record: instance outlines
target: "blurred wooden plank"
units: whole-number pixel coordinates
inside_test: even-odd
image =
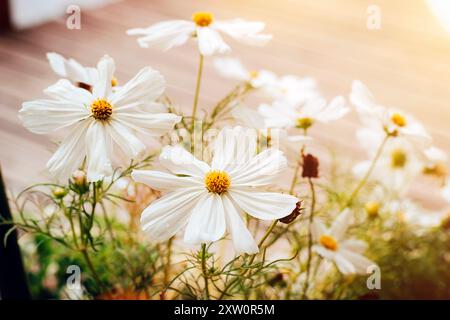
[[[366,28],[366,9],[373,1],[364,0],[312,1],[303,0],[269,1],[252,0],[206,1],[180,0],[126,0],[95,11],[82,11],[82,30],[67,30],[64,19],[19,33],[9,33],[0,38],[0,106],[3,112],[0,116],[0,157],[7,181],[16,189],[42,178],[52,145],[47,137],[30,134],[19,125],[16,113],[23,101],[43,97],[42,90],[57,79],[48,66],[45,56],[46,51],[54,51],[75,58],[86,65],[94,65],[102,55],[107,53],[116,59],[119,81],[125,82],[144,66],[149,65],[161,71],[168,83],[167,92],[177,104],[189,111],[192,101],[197,62],[195,45],[191,44],[165,52],[141,49],[134,38],[124,34],[128,28],[146,26],[165,19],[189,19],[192,13],[199,10],[213,10],[218,20],[238,17],[267,21],[268,31],[274,35],[273,41],[264,48],[248,47],[229,40],[234,54],[252,69],[267,68],[281,74],[288,73],[314,77],[327,98],[339,94],[348,95],[352,79],[360,79],[369,86],[380,103],[387,106],[395,106],[410,112],[423,121],[435,139],[436,145],[450,152],[450,132],[448,125],[450,118],[450,62],[450,35],[444,32],[423,1],[376,1],[382,12],[382,29],[371,31]],[[313,133],[323,145],[339,149],[341,153],[362,157],[363,153],[356,143],[354,133],[359,124],[354,114],[333,125],[315,128]],[[234,82],[221,79],[213,69],[211,59],[207,59],[200,106],[207,108],[232,88]]]

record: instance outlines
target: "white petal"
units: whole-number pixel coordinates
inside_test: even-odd
[[[320,218],[314,218],[311,227],[311,231],[313,239],[317,242],[319,241],[321,236],[324,235],[326,235],[328,233],[327,229],[325,225]]]
[[[349,209],[347,208],[339,214],[339,216],[334,220],[330,229],[330,235],[338,241],[342,239],[344,236],[351,222],[351,213]]]
[[[219,53],[225,53],[230,51],[230,47],[225,43],[218,32],[214,30],[209,27],[198,27],[197,30],[198,45],[200,53],[205,56],[207,56]]]
[[[249,254],[254,254],[259,251],[258,247],[253,237],[247,228],[244,222],[236,209],[236,208],[226,194],[222,198],[223,203],[226,214],[225,214],[227,226],[236,252],[238,254],[244,253]]]
[[[239,105],[237,105],[232,109],[231,113],[238,123],[250,128],[260,129],[264,129],[265,127],[265,121],[263,117],[255,110],[253,110],[247,107]]]
[[[321,112],[320,117],[318,120],[326,123],[331,121],[335,121],[341,118],[351,110],[347,106],[346,108],[345,99],[341,96],[337,96],[331,101],[325,109]]]
[[[259,34],[265,27],[265,23],[257,21],[246,21],[242,19],[232,19],[234,20],[218,21],[211,26],[216,29],[220,30],[236,40],[247,44],[254,45],[263,45],[271,40],[272,36],[267,34]]]
[[[239,59],[231,58],[218,58],[214,60],[214,65],[217,70],[223,77],[243,81],[249,80],[249,73],[242,64]]]
[[[235,168],[241,167],[247,163],[256,154],[257,140],[257,134],[256,130],[237,126],[233,128],[225,128],[221,130],[214,143],[214,156],[211,165],[212,169],[224,170],[229,172]]]
[[[105,55],[98,63],[97,67],[98,73],[98,77],[97,81],[93,85],[93,96],[96,98],[107,98],[111,94],[112,90],[112,86],[111,82],[115,71],[115,66],[114,61],[110,56]]]
[[[35,133],[42,134],[49,133],[58,129],[69,126],[73,124],[89,117],[89,113],[83,105],[74,103],[69,103],[65,101],[45,100],[35,100],[22,103],[22,107],[19,111],[19,116],[21,119],[24,126],[29,130]]]
[[[184,237],[184,241],[189,244],[197,244],[214,242],[220,239],[224,234],[226,229],[224,208],[221,197],[214,193],[206,193],[203,197],[199,199],[195,208],[194,208],[185,231]]]
[[[338,252],[338,253],[335,254],[334,258],[334,262],[335,262],[337,267],[342,274],[347,275],[356,273],[356,271],[355,267],[348,259]]]
[[[58,180],[64,180],[69,178],[80,166],[86,154],[86,147],[84,139],[87,128],[90,124],[91,121],[83,121],[72,128],[72,129],[67,135],[51,158],[47,161],[47,167],[50,173]]]
[[[109,121],[110,129],[110,133],[112,137],[115,142],[127,156],[128,158],[132,159],[136,159],[140,157],[144,153],[146,148],[144,144],[124,125],[117,121],[113,119]]]
[[[334,260],[335,254],[335,252],[327,249],[320,245],[313,245],[312,247],[312,251],[317,253],[323,257],[327,259]]]
[[[188,177],[181,177],[168,173],[159,171],[145,170],[133,170],[131,175],[134,180],[145,184],[155,189],[163,191],[167,191],[181,188],[198,187],[204,190],[204,185],[201,180]]]
[[[373,112],[373,109],[377,107],[373,96],[369,89],[360,81],[356,80],[352,84],[352,91],[350,95],[350,100],[355,106],[358,112],[365,113],[369,112]]]
[[[250,190],[245,191],[231,189],[228,193],[237,205],[244,211],[256,218],[264,220],[273,220],[282,218],[292,213],[296,206],[298,199],[290,195],[270,192],[258,192]]]
[[[155,100],[161,96],[165,89],[165,81],[163,76],[157,71],[149,67],[142,68],[136,76],[118,89],[111,98],[111,102],[115,107],[115,112],[120,112],[121,107],[125,107],[129,104],[138,102],[147,103]]]
[[[168,50],[174,47],[179,46],[187,42],[190,37],[195,33],[195,25],[192,21],[178,20],[172,20],[155,24],[145,29],[141,28],[131,29],[127,31],[127,35],[142,35],[144,36],[138,39],[139,45],[144,48],[153,47],[164,50]]]
[[[84,67],[74,59],[66,59],[62,56],[54,52],[46,53],[51,67],[54,72],[60,76],[67,78],[74,82],[79,82],[91,85],[95,82],[98,77],[97,69],[92,68]]]
[[[141,218],[141,226],[143,230],[148,235],[150,239],[157,241],[164,241],[169,239],[185,226],[190,216],[192,210],[197,203],[200,196],[204,191],[193,190],[189,189],[182,189],[170,193],[157,200],[152,202],[143,212]]]
[[[339,243],[340,248],[341,248],[344,250],[346,250],[361,254],[362,253],[367,249],[367,244],[365,241],[352,239],[347,239],[349,240],[345,240]]]
[[[148,135],[153,136],[159,137],[171,131],[176,124],[181,121],[181,117],[177,115],[170,113],[152,113],[154,114],[139,112],[132,113],[119,113],[113,114],[113,118],[118,121],[135,130]]]
[[[341,255],[354,266],[354,269],[356,273],[361,274],[366,274],[370,266],[374,266],[377,264],[362,255],[357,253],[346,250],[339,250],[340,255]]]
[[[267,149],[260,153],[249,161],[245,166],[235,170],[231,173],[231,177],[233,185],[233,188],[247,187],[251,186],[255,187],[270,184],[277,179],[280,175],[287,167],[287,161],[282,152],[276,149]]]
[[[111,161],[112,147],[112,139],[110,134],[107,125],[99,121],[93,121],[89,127],[86,134],[87,158],[87,179],[90,181],[97,181],[109,176],[113,173]]]
[[[89,105],[92,100],[92,96],[90,92],[84,89],[76,87],[69,81],[66,79],[62,79],[57,82],[51,86],[44,90],[44,93],[52,98],[57,100],[61,100],[65,101],[69,103],[75,103],[78,105]]]
[[[163,148],[159,158],[162,165],[172,173],[197,177],[204,179],[206,173],[210,171],[210,167],[204,162],[197,159],[190,153],[180,146],[167,146]]]

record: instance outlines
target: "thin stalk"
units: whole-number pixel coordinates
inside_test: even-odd
[[[315,208],[316,200],[315,188],[311,178],[308,178],[308,182],[310,187],[312,197],[311,201],[310,212],[309,222],[308,241],[308,256],[306,268],[306,275],[305,284],[303,290],[303,299],[307,298],[306,297],[306,295],[309,285],[309,278],[311,266],[312,252],[312,246],[313,242],[311,229],[312,227],[313,220]]]
[[[367,182],[375,167],[381,155],[385,145],[390,137],[388,133],[380,145],[372,162],[364,177],[363,178],[351,194],[350,198],[348,200],[345,205],[342,209],[349,207],[352,203],[354,199],[362,188]]]
[[[195,124],[197,108],[198,106],[199,95],[200,91],[202,74],[203,68],[204,57],[200,54],[199,66],[197,75],[197,79],[195,93],[192,112],[191,134],[193,134]]]
[[[208,278],[207,274],[206,263],[206,253],[207,255],[206,245],[207,244],[203,243],[201,248],[202,252],[201,262],[202,266],[202,274],[204,279],[205,291],[205,297],[208,301],[210,299],[209,290]]]
[[[166,259],[167,257],[166,265],[164,269],[164,285],[167,287],[169,283],[169,279],[171,266],[171,260],[172,246],[174,238],[175,237],[171,237],[168,241],[167,246],[167,254]]]

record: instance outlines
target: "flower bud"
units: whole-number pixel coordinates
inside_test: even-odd
[[[57,187],[52,190],[52,192],[53,196],[58,199],[62,199],[67,195],[68,191],[67,189],[61,187]]]
[[[380,203],[376,201],[370,201],[365,204],[365,210],[368,216],[372,218],[377,217],[379,213],[380,207]]]
[[[302,205],[302,201],[298,201],[295,208],[294,209],[290,214],[278,220],[282,223],[288,224],[292,222],[302,213],[303,209],[301,205]]]
[[[85,172],[80,170],[76,170],[72,175],[73,180],[74,184],[80,187],[85,185],[87,183],[86,174]]]
[[[317,158],[311,154],[307,154],[303,156],[303,166],[302,177],[307,178],[318,178],[319,168],[319,162],[318,158]]]

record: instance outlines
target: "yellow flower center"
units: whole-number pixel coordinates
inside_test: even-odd
[[[251,71],[249,73],[251,79],[256,79],[258,77],[259,73],[259,71],[255,70]]]
[[[322,235],[320,238],[319,243],[327,249],[334,251],[336,251],[338,247],[338,243],[337,242],[333,237],[326,235]]]
[[[391,120],[392,122],[399,127],[403,127],[406,126],[407,122],[404,116],[398,113],[394,113],[393,115],[392,113]]]
[[[207,173],[205,177],[205,185],[207,189],[209,192],[213,192],[219,194],[221,194],[225,192],[229,189],[231,182],[231,180],[229,176],[226,172],[222,171],[215,170]]]
[[[213,21],[214,17],[212,13],[208,12],[197,12],[192,15],[192,19],[198,27],[206,27],[210,25]]]
[[[448,174],[448,170],[444,163],[438,163],[431,166],[427,166],[423,168],[423,173],[427,175],[431,175],[440,178],[445,178]]]
[[[305,130],[312,126],[314,121],[313,119],[308,117],[303,117],[305,118],[298,118],[297,121],[297,127],[301,129],[305,129]]]
[[[91,109],[92,116],[97,120],[107,120],[112,114],[112,105],[105,99],[97,99],[92,102],[92,103],[90,107]]]
[[[367,202],[365,205],[365,209],[369,217],[374,217],[378,216],[380,207],[380,203],[376,201],[370,201],[372,202]]]
[[[399,149],[395,150],[391,153],[391,166],[395,169],[403,168],[405,165],[407,161],[407,155],[403,150]]]

